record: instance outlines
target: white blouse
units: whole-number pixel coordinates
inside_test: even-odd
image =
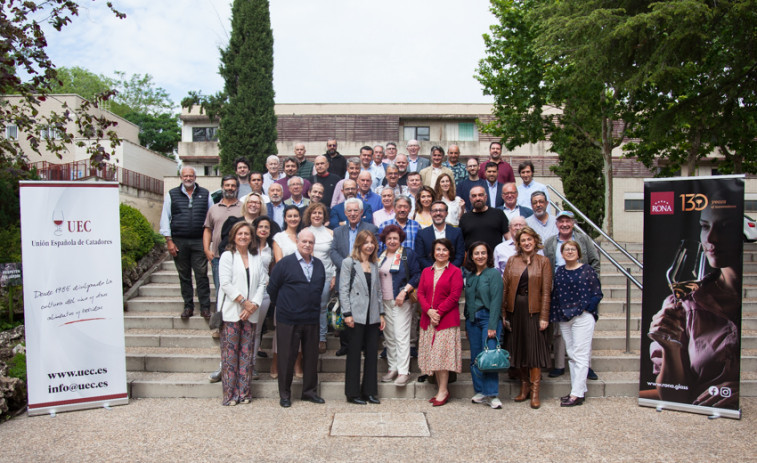
[[[314,235],[315,239],[315,243],[313,251],[313,255],[322,261],[325,271],[327,280],[335,275],[335,267],[330,257],[330,250],[333,239],[333,232],[324,226],[319,227],[311,226],[308,228]]]
[[[446,197],[442,195],[442,200],[448,207],[448,214],[445,222],[453,226],[458,226],[459,222],[462,212],[460,205],[461,198],[456,196],[454,200],[450,200]]]
[[[296,252],[297,248],[295,242],[291,240],[289,236],[286,232],[282,231],[274,235],[273,241],[278,244],[282,252],[282,257],[285,257]]]

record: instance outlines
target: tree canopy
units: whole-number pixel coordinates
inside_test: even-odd
[[[669,173],[685,162],[694,165],[718,147],[727,161],[718,165],[722,172],[757,168],[754,145],[757,134],[755,111],[757,52],[757,0],[706,1],[702,0],[677,0],[666,2],[627,0],[491,0],[492,10],[498,21],[484,37],[487,53],[480,63],[477,76],[487,94],[493,95],[496,119],[481,129],[502,137],[509,148],[551,137],[568,127],[600,150],[604,159],[605,229],[612,234],[612,151],[631,137],[639,139],[625,145],[629,155],[652,167],[658,164],[669,167],[660,173]]]
[[[125,72],[115,71],[113,77],[99,75],[80,67],[62,67],[57,70],[58,81],[51,88],[51,93],[72,93],[77,94],[89,100],[95,100],[104,92],[114,91],[113,96],[107,101],[101,103],[102,107],[140,126],[139,140],[141,145],[172,158],[181,136],[178,114],[173,113],[174,105],[165,89],[156,86],[150,74],[135,74],[127,78]]]
[[[38,18],[42,18],[60,32],[79,13],[79,2],[71,0],[5,0],[0,11],[0,95],[18,95],[21,101],[12,103],[7,98],[0,98],[0,129],[4,135],[9,125],[17,127],[18,132],[24,133],[32,151],[39,153],[43,142],[47,150],[60,156],[68,144],[73,143],[75,134],[87,139],[87,143],[81,139],[75,143],[86,149],[92,162],[96,164],[110,158],[119,142],[117,135],[111,128],[115,123],[103,115],[95,117],[91,110],[112,97],[115,92],[107,91],[76,109],[69,108],[64,104],[61,112],[44,115],[38,112],[38,105],[47,98],[53,85],[57,84],[57,72],[46,51],[47,42]],[[14,165],[19,160],[25,160],[27,156],[17,138],[4,136],[0,138],[0,160],[6,165]],[[42,128],[54,128],[59,136],[40,139],[39,135]],[[105,2],[117,17],[124,18],[124,14],[116,10],[111,2]],[[68,131],[69,124],[76,128],[74,134]]]

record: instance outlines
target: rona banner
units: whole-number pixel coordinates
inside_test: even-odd
[[[744,188],[744,176],[695,177],[645,180],[644,201],[644,252],[639,405],[733,418],[741,418],[739,399],[741,344]]]
[[[28,414],[33,415],[128,403],[125,361],[118,183],[108,182],[88,183],[78,182],[20,182],[24,307],[27,356]]]

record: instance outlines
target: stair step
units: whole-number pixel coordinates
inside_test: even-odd
[[[131,398],[170,398],[174,397],[197,398],[221,398],[222,392],[221,383],[210,384],[206,373],[164,373],[130,372],[126,374]],[[607,372],[599,375],[599,380],[587,382],[587,397],[636,397],[638,393],[638,372]],[[417,383],[417,375],[413,375],[407,386],[399,387],[391,383],[379,383],[379,398],[428,399],[436,393],[436,386],[428,383]],[[328,400],[344,400],[344,374],[322,373],[319,376],[319,395]],[[540,391],[542,399],[555,400],[570,391],[570,377],[568,373],[558,378],[548,378],[544,371]],[[264,373],[259,380],[251,382],[253,398],[278,398],[278,382]],[[470,374],[459,374],[456,382],[449,385],[452,398],[458,400],[470,400],[474,393]],[[499,397],[506,403],[519,393],[520,385],[518,381],[508,379],[506,374],[500,374]],[[746,397],[757,396],[757,377],[753,374],[742,375],[741,388],[741,396]],[[292,385],[293,398],[297,398],[301,395],[302,385],[301,380],[295,379]]]

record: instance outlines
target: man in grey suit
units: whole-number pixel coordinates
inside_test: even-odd
[[[407,145],[408,157],[408,165],[407,172],[419,172],[426,167],[430,166],[430,160],[419,156],[420,146],[419,142],[416,140],[409,140]]]
[[[363,230],[368,230],[375,234],[378,232],[377,226],[361,220],[363,212],[363,203],[360,199],[352,197],[346,200],[344,204],[344,209],[347,219],[347,223],[335,229],[330,251],[330,257],[337,270],[336,280],[339,281],[339,273],[342,265],[342,261],[351,254],[355,239],[358,233]],[[340,348],[335,355],[346,355],[347,351],[348,340],[345,329],[340,334]]]
[[[544,244],[544,255],[549,258],[553,271],[560,265],[566,265],[560,250],[563,243],[569,240],[575,240],[580,247],[581,255],[580,262],[590,265],[599,277],[600,273],[600,262],[598,253],[590,238],[584,234],[574,232],[575,219],[574,213],[570,211],[560,211],[556,217],[556,224],[559,234],[547,238]],[[554,367],[549,373],[549,377],[558,377],[565,373],[565,344],[558,326],[554,324],[553,342],[554,354]],[[594,380],[598,379],[595,372],[589,367],[588,378]]]

